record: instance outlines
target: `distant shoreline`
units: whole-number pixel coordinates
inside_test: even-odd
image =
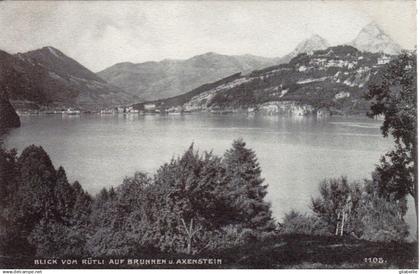
[[[369,120],[376,120],[381,121],[381,118],[371,118],[366,115],[362,113],[348,114],[332,114],[328,115],[318,116],[316,114],[298,115],[280,113],[268,114],[261,112],[256,112],[248,113],[243,111],[231,112],[221,112],[199,111],[190,112],[174,113],[143,112],[137,113],[102,113],[99,111],[82,111],[77,114],[72,114],[71,116],[90,116],[96,115],[101,117],[124,116],[173,116],[194,115],[209,114],[213,115],[236,116],[238,115],[243,116],[259,116],[276,117],[274,116],[283,117],[306,118],[314,118],[323,119],[331,117],[356,118],[366,118]],[[62,111],[52,112],[54,111],[33,111],[21,110],[17,109],[16,112],[20,117],[31,116],[56,116],[60,115],[65,116],[70,116]]]

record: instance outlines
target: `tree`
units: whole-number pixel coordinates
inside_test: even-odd
[[[29,255],[50,256],[73,255],[84,255],[84,245],[86,234],[86,222],[90,213],[89,211],[90,197],[78,183],[69,184],[64,168],[55,169],[48,155],[42,147],[31,145],[25,149],[17,159],[15,151],[8,152],[0,149],[0,190],[2,207],[0,218],[6,220],[6,228],[0,230],[5,237],[2,246],[8,254],[25,252]]]
[[[391,199],[381,194],[378,190],[378,185],[377,181],[366,180],[364,183],[361,196],[354,211],[350,225],[352,233],[362,239],[373,241],[403,241],[408,235],[408,227],[403,217],[407,209],[406,206],[406,199],[404,198],[399,200]]]
[[[16,192],[18,187],[18,176],[19,172],[17,164],[17,156],[16,158],[17,153],[14,149],[9,151],[4,149],[0,146],[0,208],[3,209],[9,206],[9,203],[13,202],[13,196]]]
[[[70,208],[65,212],[71,212],[71,214],[68,222],[64,219],[65,223],[67,226],[65,231],[66,233],[65,243],[64,243],[66,247],[65,252],[66,255],[76,255],[78,256],[85,255],[88,253],[86,249],[86,243],[88,238],[90,221],[92,198],[82,187],[78,181],[71,184],[71,189],[68,193],[72,193],[71,204],[69,204]]]
[[[234,242],[241,243],[241,239],[250,236],[254,237],[256,231],[261,232],[273,231],[274,227],[269,204],[264,199],[267,192],[261,176],[261,171],[254,152],[246,148],[243,140],[239,140],[234,143],[234,147],[226,152],[224,159],[207,152],[200,154],[191,146],[183,155],[162,166],[157,172],[154,178],[154,183],[147,188],[146,210],[150,227],[151,239],[154,246],[158,247],[163,251],[174,251],[190,253],[195,253],[204,249],[210,249],[220,245],[217,241],[227,239],[221,236],[228,230]]]
[[[18,186],[19,170],[17,164],[17,153],[15,149],[8,151],[0,146],[0,249],[5,253],[11,253],[12,251],[21,252],[26,244],[20,236],[16,221],[17,205],[16,195],[19,185]]]
[[[394,138],[395,146],[394,150],[387,153],[381,158],[380,163],[376,168],[379,178],[380,191],[390,194],[394,194],[395,200],[410,194],[414,198],[416,214],[418,220],[418,179],[417,170],[418,166],[417,159],[417,91],[416,84],[417,80],[416,57],[416,53],[405,52],[390,62],[380,74],[376,78],[374,83],[370,86],[366,98],[371,101],[370,112],[367,114],[372,117],[383,114],[384,120],[381,130],[384,137],[390,135]]]
[[[86,244],[89,252],[92,256],[115,255],[125,255],[126,251],[123,251],[124,240],[122,237],[123,223],[120,221],[126,217],[127,213],[122,211],[118,204],[118,194],[112,186],[109,190],[103,188],[97,196],[96,196],[92,205],[92,211],[89,222],[91,234],[90,234]]]
[[[406,208],[405,199],[395,200],[381,194],[378,189],[379,187],[376,181],[366,181],[362,183],[358,183],[354,182],[350,183],[343,177],[342,178],[325,180],[320,185],[320,197],[313,199],[311,207],[316,216],[319,220],[314,219],[311,227],[313,235],[317,231],[325,231],[321,228],[324,226],[330,234],[341,235],[350,235],[354,237],[374,241],[402,241],[408,234],[408,227],[403,218]],[[300,231],[311,230],[301,225],[308,223],[307,219],[303,218],[296,214],[288,214],[286,219],[285,228],[291,227]],[[315,231],[314,227],[319,227]]]
[[[7,220],[6,225],[0,222],[1,247],[21,245],[22,249],[15,250],[19,253],[24,249],[30,251],[29,255],[34,255],[46,257],[79,256],[89,255],[93,256],[114,255],[122,256],[159,250],[194,254],[202,251],[231,247],[244,243],[255,236],[255,231],[261,232],[270,231],[272,223],[270,205],[264,201],[266,190],[254,151],[245,148],[245,142],[237,141],[232,149],[226,152],[225,159],[206,152],[199,154],[192,146],[181,156],[161,166],[152,179],[145,174],[137,172],[133,177],[125,178],[120,186],[101,190],[93,200],[78,182],[69,183],[64,168],[55,169],[47,153],[40,147],[32,145],[27,147],[18,158],[15,151],[0,150],[0,204],[6,208],[0,210],[0,221]]]
[[[92,204],[93,200],[91,196],[88,192],[84,191],[82,187],[78,181],[76,181],[71,185],[73,190],[74,196],[74,203],[72,213],[72,225],[78,225],[84,227],[85,230],[89,223],[89,217],[91,213],[92,209]]]
[[[274,229],[274,223],[271,215],[270,204],[264,200],[267,193],[267,185],[264,185],[264,180],[261,176],[261,170],[254,151],[250,149],[246,148],[246,144],[241,138],[233,142],[232,148],[225,152],[223,163],[226,170],[225,179],[227,182],[225,191],[231,203],[234,207],[233,209],[236,214],[233,218],[245,227],[260,230],[270,230]]]
[[[323,222],[327,224],[328,229],[332,235],[333,234],[342,236],[346,233],[350,233],[351,229],[350,224],[359,200],[361,195],[361,190],[359,184],[349,184],[345,177],[340,177],[322,181],[319,188],[320,193],[320,197],[316,198],[312,198],[311,209]]]
[[[61,219],[66,222],[69,223],[72,216],[72,211],[74,206],[75,200],[75,195],[74,190],[68,182],[66,174],[64,168],[60,166],[57,172],[56,180],[56,184],[54,188],[54,195],[56,199],[56,205],[58,213]]]
[[[54,193],[54,189],[56,181],[56,171],[48,155],[42,147],[31,145],[24,149],[19,157],[17,162],[19,170],[19,186],[15,196],[17,202],[15,206],[16,210],[15,221],[18,227],[19,236],[24,242],[35,227],[43,218],[52,219],[58,218],[56,207],[56,201]]]
[[[218,229],[231,219],[224,218],[222,209],[224,206],[220,196],[220,187],[222,170],[220,158],[215,156],[211,153],[204,153],[200,156],[192,145],[180,158],[172,159],[170,163],[164,164],[157,172],[154,178],[154,183],[148,190],[149,196],[148,211],[153,212],[149,218],[154,236],[155,244],[165,251],[172,250],[190,253],[194,253],[208,244],[207,239],[203,236],[206,232]]]

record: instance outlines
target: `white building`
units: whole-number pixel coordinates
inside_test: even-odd
[[[392,60],[391,59],[389,56],[383,55],[382,56],[378,58],[377,63],[379,65],[383,65],[388,63]]]
[[[351,93],[342,91],[340,92],[335,95],[335,99],[341,99],[345,98],[350,97],[350,94]]]
[[[147,112],[148,111],[156,110],[156,105],[153,103],[147,103],[149,104],[144,104],[144,108]]]

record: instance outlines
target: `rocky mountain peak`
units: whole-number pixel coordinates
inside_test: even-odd
[[[352,42],[351,45],[362,51],[373,52],[381,52],[394,55],[401,53],[401,47],[395,42],[383,31],[381,27],[376,24],[375,22],[371,22],[363,28],[361,30],[357,36]]]
[[[299,43],[295,49],[292,53],[293,56],[296,56],[301,53],[307,53],[328,48],[329,47],[329,43],[323,38],[316,34],[314,35],[313,35],[309,38]]]
[[[42,48],[39,50],[47,53],[50,54],[51,54],[56,57],[59,58],[65,56],[62,52],[55,48],[51,46],[47,46]]]

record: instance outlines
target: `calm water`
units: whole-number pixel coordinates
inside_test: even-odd
[[[78,180],[89,193],[97,193],[101,188],[119,185],[125,176],[130,176],[136,171],[154,172],[160,165],[185,151],[192,142],[199,151],[211,150],[220,155],[229,147],[234,139],[241,137],[246,141],[247,145],[255,151],[260,162],[265,179],[269,186],[267,199],[272,203],[274,216],[280,220],[285,212],[293,208],[302,211],[308,211],[310,197],[317,194],[319,182],[324,178],[344,175],[353,181],[368,178],[380,156],[392,147],[391,140],[382,138],[379,129],[381,122],[365,118],[347,118],[335,117],[322,119],[299,117],[257,116],[233,115],[193,114],[168,116],[150,115],[111,116],[89,115],[67,117],[58,115],[22,117],[22,127],[12,131],[6,139],[6,147],[16,147],[19,151],[31,144],[42,145],[51,157],[56,167],[63,165],[70,180]],[[412,220],[414,213],[411,209],[409,215]]]

